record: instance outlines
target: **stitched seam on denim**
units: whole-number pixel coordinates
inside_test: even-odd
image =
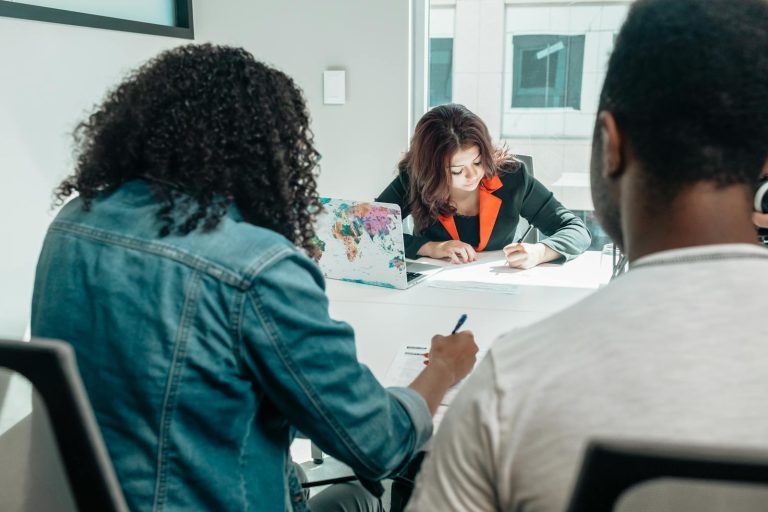
[[[247,443],[252,431],[252,428],[256,415],[255,409],[248,421],[246,428],[246,431],[241,443],[238,460],[240,487],[240,491],[243,509],[245,511],[249,510],[249,505],[247,489],[244,471],[245,462],[244,461],[244,454]]]
[[[697,263],[718,261],[750,259],[757,259],[759,260],[768,259],[768,250],[765,255],[753,254],[714,253],[713,254],[670,257],[662,260],[655,261],[641,262],[634,265],[630,265],[630,270],[646,267],[693,263]]]
[[[231,309],[229,330],[233,338],[233,350],[239,369],[242,374],[246,374],[246,365],[244,360],[242,342],[242,314],[245,297],[243,292],[235,292]]]
[[[48,261],[43,270],[40,266],[40,261],[36,269],[33,287],[33,299],[34,297],[34,285],[37,283],[45,283],[47,286],[50,282],[48,278],[52,267],[53,267],[52,259],[49,255]],[[37,312],[40,298],[36,298],[39,300],[32,300],[32,309],[31,313],[34,314]],[[41,251],[41,257],[46,251],[47,245],[44,241]],[[31,325],[35,325],[37,323],[34,317],[32,319]]]
[[[157,475],[153,508],[153,512],[162,512],[166,500],[167,464],[165,451],[174,410],[176,405],[177,391],[181,373],[185,362],[187,345],[187,334],[197,303],[200,286],[202,281],[200,272],[195,272],[190,277],[189,289],[186,295],[178,332],[174,345],[174,352],[171,362],[162,408],[160,427],[158,434],[158,446]]]
[[[248,294],[261,323],[270,341],[293,378],[299,385],[325,421],[329,424],[351,453],[355,455],[360,462],[370,470],[374,470],[374,464],[358,449],[356,444],[342,427],[335,420],[324,407],[317,394],[310,384],[304,379],[302,374],[296,371],[295,364],[280,339],[275,329],[263,308],[257,290],[251,290]]]
[[[249,284],[252,284],[253,279],[270,265],[280,260],[284,256],[290,255],[294,250],[288,247],[275,247],[262,258],[253,264],[252,267],[246,270],[246,274]],[[239,356],[239,363],[242,370],[246,371],[246,365],[242,355],[245,351],[243,345],[242,328],[243,314],[246,297],[245,293],[239,294],[239,300],[237,311],[237,317],[234,321],[236,330],[236,349]]]
[[[270,265],[282,258],[296,252],[294,247],[277,246],[268,251],[265,255],[254,262],[244,270],[244,281],[248,283],[248,287],[252,283],[256,276]]]
[[[88,228],[65,221],[56,221],[50,226],[49,231],[57,231],[67,233],[124,247],[168,258],[208,274],[215,278],[244,290],[249,286],[249,282],[230,270],[215,263],[166,244],[137,239],[104,231],[94,228]]]

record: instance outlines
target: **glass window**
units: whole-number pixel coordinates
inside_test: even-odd
[[[429,107],[452,102],[452,80],[453,72],[452,68],[453,58],[453,38],[430,38],[429,53]]]
[[[414,92],[414,123],[428,107],[450,102],[463,104],[484,120],[495,142],[504,144],[514,153],[532,156],[537,178],[568,208],[579,213],[594,234],[593,249],[607,240],[589,212],[593,209],[588,176],[592,137],[600,93],[609,57],[632,0],[486,0],[482,1],[424,0],[428,5],[416,1],[429,15],[419,39],[425,47],[418,51],[430,62],[415,61],[414,71],[419,89]]]
[[[584,55],[584,36],[538,35],[526,35],[512,37],[513,67],[513,86],[511,107],[516,108],[562,108],[567,107],[579,110],[581,105],[581,91]]]
[[[592,240],[588,250],[601,250],[603,246],[613,242],[603,229],[596,218],[593,210],[572,210],[573,213],[583,221],[590,232],[592,236]]]

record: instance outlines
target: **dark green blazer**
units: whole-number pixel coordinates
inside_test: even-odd
[[[521,215],[547,238],[539,241],[563,256],[560,261],[569,260],[585,251],[591,243],[591,236],[583,221],[562,205],[546,187],[528,173],[523,163],[515,168],[501,169],[496,177],[482,179],[480,187],[480,209],[478,218],[473,223],[461,218],[463,231],[458,231],[454,216],[441,216],[427,226],[414,226],[414,235],[405,235],[405,252],[407,258],[418,258],[417,253],[421,246],[430,241],[462,240],[468,242],[477,240],[476,250],[501,250],[504,246],[517,241],[514,237]],[[405,219],[410,213],[409,184],[409,172],[402,168],[398,175],[375,201],[398,204]]]

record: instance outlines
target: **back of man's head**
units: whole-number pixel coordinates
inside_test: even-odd
[[[619,128],[625,134],[644,170],[653,181],[655,187],[672,196],[687,185],[700,181],[711,181],[721,186],[736,184],[755,184],[768,152],[768,0],[639,0],[634,3],[617,39],[600,99],[600,110],[612,112]]]

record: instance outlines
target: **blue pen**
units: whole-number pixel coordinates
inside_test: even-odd
[[[467,318],[467,314],[462,314],[459,319],[451,334],[455,334],[458,330],[463,325]]]

